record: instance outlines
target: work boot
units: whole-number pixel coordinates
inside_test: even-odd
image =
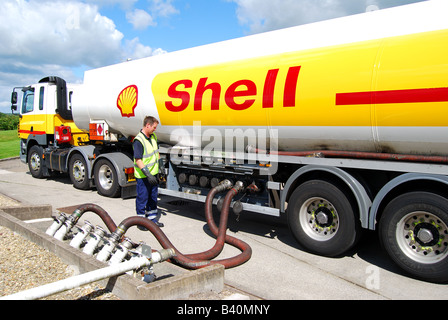
[[[160,228],[164,227],[164,224],[162,223],[157,221],[153,221],[157,227],[158,226]],[[137,228],[142,231],[148,231],[148,229],[142,226],[138,225],[137,224]]]
[[[148,231],[148,229],[142,226],[138,225],[137,224],[137,228],[142,231]],[[136,216],[141,217],[146,218],[146,217],[142,215],[138,215]]]
[[[164,224],[158,221],[152,221],[160,228],[164,227]]]
[[[142,231],[148,231],[148,229],[142,226],[138,225],[137,224],[137,228]]]

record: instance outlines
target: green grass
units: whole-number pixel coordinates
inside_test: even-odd
[[[0,159],[15,157],[20,155],[20,140],[18,137],[17,130],[9,130],[5,131],[0,131]]]

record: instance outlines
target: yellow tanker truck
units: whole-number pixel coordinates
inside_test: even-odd
[[[163,179],[160,189],[161,194],[203,202],[209,190],[224,180],[244,184],[243,192],[231,205],[236,214],[247,211],[278,217],[286,215],[291,232],[304,249],[326,256],[339,256],[354,246],[364,229],[378,230],[382,244],[393,260],[411,275],[429,281],[448,282],[448,101],[448,1],[434,0],[419,3],[255,35],[87,71],[82,85],[70,85],[60,78],[50,76],[33,85],[13,90],[13,109],[20,108],[21,159],[28,164],[31,174],[38,178],[50,175],[53,171],[68,172],[75,187],[81,189],[96,187],[103,196],[132,196],[135,192],[135,180],[133,175],[132,140],[138,133],[145,115],[160,119],[158,131]],[[214,199],[217,206],[222,205],[222,195]]]

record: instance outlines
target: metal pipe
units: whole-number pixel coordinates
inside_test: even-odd
[[[311,157],[347,158],[358,159],[381,160],[389,160],[413,162],[443,163],[448,163],[448,157],[442,156],[436,156],[416,155],[404,154],[382,153],[352,151],[337,151],[328,150],[306,151],[273,151],[269,152],[265,150],[259,149],[249,145],[245,150],[249,153],[255,153],[285,156],[308,157],[313,156]]]
[[[78,287],[94,282],[126,273],[126,272],[148,266],[154,263],[157,263],[170,258],[174,255],[174,250],[163,250],[159,254],[155,254],[154,259],[149,260],[147,257],[141,257],[100,269],[67,279],[28,290],[4,297],[0,298],[0,300],[33,300],[43,298],[58,293]]]

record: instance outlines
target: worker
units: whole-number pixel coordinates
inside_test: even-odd
[[[136,211],[138,216],[147,218],[155,223],[159,227],[165,226],[158,221],[160,217],[158,213],[157,203],[158,195],[158,188],[159,158],[160,158],[158,150],[156,131],[159,121],[153,117],[149,116],[144,119],[143,126],[140,132],[135,138],[133,143],[135,176],[137,181]]]

